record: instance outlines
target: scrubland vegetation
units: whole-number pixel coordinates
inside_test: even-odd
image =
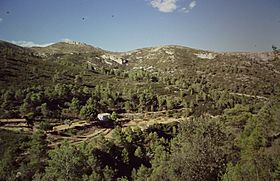
[[[179,60],[166,67],[164,63],[157,65],[157,60],[151,60],[146,64],[152,64],[154,69],[138,68],[146,62],[134,60],[133,54],[128,58],[128,64],[120,65],[113,63],[109,65],[99,58],[103,51],[88,48],[86,53],[75,52],[73,55],[68,52],[49,54],[48,49],[40,50],[25,49],[2,43],[1,59],[0,82],[0,118],[0,180],[137,180],[221,180],[225,181],[236,180],[280,180],[280,87],[279,82],[280,62],[278,58],[265,61],[235,56],[219,55],[215,60],[204,60],[193,57],[193,50],[179,48],[174,51]],[[51,136],[59,134],[65,137],[82,136],[83,129],[97,129],[97,128],[110,130],[110,135],[97,134],[89,139],[78,142],[61,141],[53,146]],[[158,116],[175,120],[164,124],[153,124],[144,128],[125,126],[125,122],[132,121],[139,115],[154,115],[143,118],[137,118],[148,123]],[[91,128],[74,128],[63,132],[56,132],[52,129],[58,125],[73,125],[79,121],[86,121]],[[97,114],[105,112],[112,113],[109,125],[91,125],[97,122]],[[24,128],[10,129],[8,123],[10,119],[19,119],[24,118],[28,124]],[[48,54],[40,56],[38,50]],[[158,61],[168,59],[163,55]],[[59,44],[66,51],[67,45]],[[149,54],[144,48],[141,53]]]

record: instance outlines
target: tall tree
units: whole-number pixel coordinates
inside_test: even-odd
[[[50,159],[48,161],[48,165],[46,168],[46,172],[44,178],[46,180],[59,180],[76,181],[81,180],[82,175],[85,174],[85,168],[87,168],[87,160],[85,156],[78,148],[67,143],[64,143],[62,146],[50,151],[49,152]]]

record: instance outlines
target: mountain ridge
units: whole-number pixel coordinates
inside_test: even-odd
[[[43,49],[48,47],[57,46],[57,44],[66,44],[73,45],[93,47],[94,48],[106,51],[106,52],[119,53],[127,53],[139,50],[145,49],[164,48],[172,47],[177,48],[186,48],[200,51],[209,52],[220,54],[255,54],[270,53],[273,51],[257,51],[259,52],[251,51],[219,51],[202,49],[198,48],[194,48],[183,45],[169,44],[171,45],[160,45],[150,46],[132,49],[133,50],[123,51],[113,51],[102,48],[96,47],[94,45],[81,42],[73,40],[65,40],[59,41],[47,46],[43,47],[36,46],[28,47],[21,46],[8,41],[0,40],[0,42],[3,42],[16,45],[17,46],[25,48],[32,48],[30,49],[37,48],[41,48]]]
[[[0,71],[2,78],[1,86],[16,85],[26,86],[31,80],[37,84],[53,84],[58,82],[65,83],[73,83],[75,77],[80,73],[90,87],[94,83],[98,83],[99,78],[105,80],[115,78],[111,76],[114,72],[118,75],[122,74],[127,76],[130,74],[143,75],[136,72],[143,71],[155,75],[159,78],[165,77],[174,81],[179,77],[183,77],[191,82],[200,80],[204,80],[209,83],[214,87],[221,87],[229,89],[234,92],[245,93],[256,91],[255,95],[269,95],[271,91],[274,91],[274,86],[280,79],[280,65],[279,61],[273,61],[277,59],[272,52],[258,54],[254,53],[250,54],[246,53],[219,53],[208,51],[194,49],[177,45],[153,47],[138,49],[126,52],[111,52],[85,44],[60,42],[47,47],[27,48],[22,47],[1,41],[0,45],[1,47],[0,58],[3,65]],[[62,78],[53,78],[54,75]],[[92,82],[93,78],[97,80]]]

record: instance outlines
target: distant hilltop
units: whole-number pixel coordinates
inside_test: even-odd
[[[68,39],[63,40],[62,42],[75,45],[86,45],[86,44],[81,42],[75,41]]]
[[[58,54],[62,54],[95,53],[97,58],[108,61],[113,61],[122,64],[127,60],[134,60],[144,64],[149,68],[148,64],[160,64],[164,63],[169,64],[167,66],[175,65],[174,62],[179,63],[178,66],[186,59],[201,59],[216,60],[220,57],[235,57],[239,59],[244,59],[242,58],[257,60],[261,60],[268,61],[277,58],[279,59],[280,55],[272,51],[270,52],[218,52],[196,49],[191,48],[182,46],[174,45],[170,45],[150,47],[141,48],[133,50],[126,52],[113,52],[92,46],[85,43],[68,39],[61,40],[62,41],[48,45],[43,47],[37,46],[32,47],[28,49],[23,46],[17,46],[11,43],[3,41],[0,41],[0,48],[4,49],[8,47],[19,50],[24,51],[33,51],[37,55],[42,56]]]

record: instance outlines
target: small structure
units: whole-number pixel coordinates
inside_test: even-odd
[[[98,119],[101,121],[108,121],[110,119],[111,115],[112,114],[106,113],[101,113],[97,115]]]

